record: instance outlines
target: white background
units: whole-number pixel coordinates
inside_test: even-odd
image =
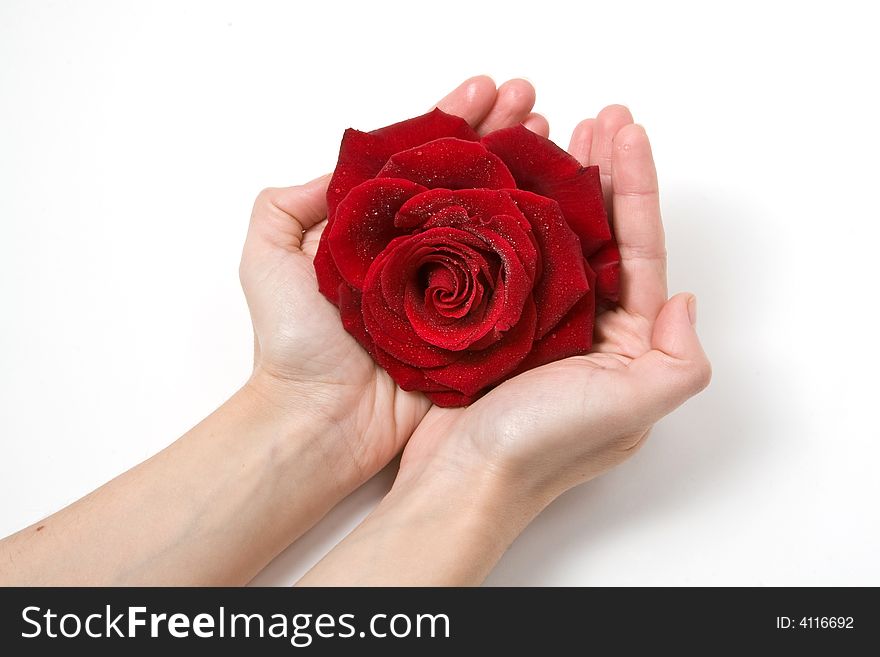
[[[370,129],[420,113],[466,76],[527,77],[538,87],[538,109],[551,119],[552,137],[565,145],[574,123],[612,102],[627,103],[652,137],[661,179],[673,291],[690,290],[699,296],[699,328],[715,370],[711,388],[658,425],[651,441],[630,463],[558,499],[517,541],[487,581],[493,585],[536,584],[880,584],[878,361],[878,125],[876,24],[854,3],[707,3],[549,2],[333,3],[106,2],[4,2],[0,11],[0,536],[11,532],[68,503],[166,445],[217,406],[244,381],[250,369],[251,331],[236,273],[252,199],[263,186],[299,183],[331,169],[344,127]],[[290,584],[349,530],[379,500],[393,473],[387,472],[353,495],[257,578],[259,584]]]

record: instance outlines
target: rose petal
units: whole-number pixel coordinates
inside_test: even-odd
[[[461,140],[476,141],[480,138],[463,118],[445,113],[437,108],[426,114],[367,133],[351,129],[345,131],[340,148],[339,158],[328,188],[327,197],[329,223],[332,224],[337,206],[353,187],[375,176],[393,154],[442,137],[454,137]]]
[[[461,263],[447,255],[437,255],[432,258],[435,264],[434,268],[428,265],[422,266],[429,269],[423,296],[423,305],[434,313],[438,323],[452,323],[468,314],[474,307],[479,305],[483,299],[484,285],[479,283]],[[418,295],[419,281],[409,280],[406,294]]]
[[[596,294],[598,306],[611,305],[616,304],[619,299],[620,277],[620,266],[621,256],[616,242],[611,242],[588,258],[589,264],[596,274]]]
[[[534,133],[520,124],[486,134],[481,140],[484,145],[503,160],[516,180],[518,188],[533,192],[557,201],[568,223],[580,239],[584,255],[590,256],[612,239],[604,204],[598,167],[582,167],[576,159],[548,139]]]
[[[364,324],[361,302],[362,295],[358,290],[354,290],[344,283],[339,289],[339,300],[338,305],[343,325],[347,332],[352,335],[371,356],[375,357],[375,345]]]
[[[515,187],[516,184],[512,175],[500,158],[486,150],[479,142],[469,141],[453,138],[440,138],[425,144],[393,154],[376,176],[379,177],[404,178],[431,188],[445,188],[449,189],[476,188],[503,189]]]
[[[374,130],[370,134],[380,140],[391,153],[395,153],[444,137],[450,137],[468,141],[479,141],[479,136],[462,117],[443,112],[438,107],[422,115]]]
[[[428,274],[424,297],[425,303],[433,305],[438,313],[452,319],[456,319],[462,317],[472,305],[473,295],[478,286],[471,284],[469,279],[461,268],[447,261],[430,270]]]
[[[361,288],[368,269],[378,254],[395,238],[407,232],[394,227],[394,218],[403,203],[427,189],[420,185],[401,179],[380,178],[369,180],[352,189],[338,207],[333,225],[325,229],[325,234],[329,232],[328,245],[339,272],[352,285]]]
[[[595,296],[591,289],[569,312],[556,327],[542,339],[534,342],[531,351],[519,365],[512,376],[545,364],[568,357],[585,353],[589,351],[592,345],[593,331],[595,316]]]
[[[394,223],[398,228],[413,229],[421,227],[437,214],[447,208],[456,206],[455,192],[443,188],[429,189],[429,190],[407,201],[400,209],[395,217]]]
[[[407,391],[419,391],[429,394],[433,392],[440,393],[455,393],[447,387],[430,380],[426,377],[422,368],[412,366],[402,362],[380,348],[376,347],[372,356],[388,373],[400,388]]]
[[[436,406],[445,408],[450,407],[455,408],[469,405],[474,402],[477,396],[470,396],[454,391],[448,392],[425,392],[426,395],[432,403]]]
[[[543,255],[543,272],[535,287],[534,297],[538,315],[536,334],[540,340],[577,303],[589,289],[580,242],[565,220],[557,202],[530,192],[509,189],[508,194],[531,224],[533,233],[538,243],[538,251]]]
[[[429,379],[470,396],[476,395],[485,388],[503,379],[519,365],[527,355],[532,347],[536,322],[536,311],[534,302],[530,297],[524,306],[520,321],[504,335],[502,340],[482,351],[462,351],[458,359],[444,367],[429,369],[424,373]]]
[[[341,275],[331,254],[327,243],[329,230],[325,227],[320,239],[319,246],[313,262],[318,283],[319,291],[335,305],[339,306],[340,300],[340,287],[349,287]]]

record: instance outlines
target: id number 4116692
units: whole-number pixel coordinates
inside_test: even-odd
[[[817,616],[809,617],[799,617],[778,616],[776,619],[776,629],[854,629],[854,618],[850,616],[832,617]]]

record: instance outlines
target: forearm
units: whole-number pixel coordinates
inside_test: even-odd
[[[475,473],[465,476],[420,476],[398,481],[377,508],[347,537],[297,583],[302,586],[474,586],[482,582],[512,542],[545,505],[547,501],[502,483],[487,473]]]
[[[331,450],[319,424],[305,419],[297,423],[275,409],[252,386],[245,386],[209,417],[163,451],[66,508],[0,542],[0,584],[220,585],[246,583],[268,562],[358,484],[350,475],[344,454]]]

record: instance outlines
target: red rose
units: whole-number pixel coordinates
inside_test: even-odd
[[[436,111],[368,133],[349,129],[344,133],[337,165],[327,191],[328,219],[314,263],[321,292],[339,308],[344,326],[404,390],[421,390],[438,406],[466,405],[493,386],[521,371],[590,350],[596,307],[617,301],[620,256],[605,213],[598,167],[584,167],[554,143],[519,126],[498,130],[480,138],[463,119]]]

